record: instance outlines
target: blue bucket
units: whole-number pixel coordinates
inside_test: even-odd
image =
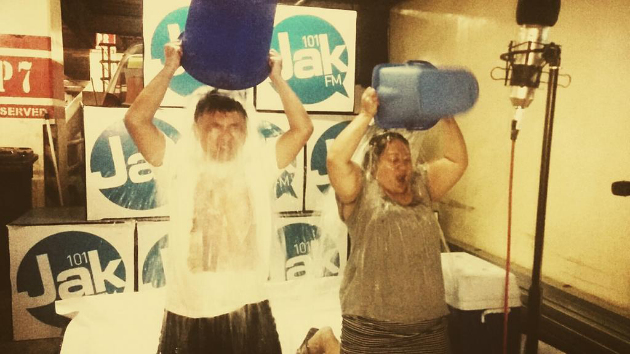
[[[240,90],[255,86],[265,80],[269,73],[268,57],[273,29],[277,0],[192,0],[189,10],[185,30],[181,36],[183,52],[181,63],[185,70],[194,78],[207,85],[228,90]]]
[[[438,69],[430,63],[425,61],[410,61],[404,64],[380,64],[373,69],[372,85],[377,92],[379,103],[378,111],[375,117],[376,124],[385,129],[402,128],[413,130],[427,130],[434,126],[441,118],[448,117],[464,112],[473,107],[477,100],[479,91],[477,81],[474,75],[466,70],[456,69]]]

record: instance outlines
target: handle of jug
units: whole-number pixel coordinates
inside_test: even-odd
[[[382,86],[378,86],[376,90],[379,101],[383,102],[387,102],[391,100],[392,99],[401,97],[401,90],[393,87]]]
[[[437,69],[433,64],[427,61],[423,60],[409,60],[405,63],[412,65],[415,65],[427,68],[433,69]]]

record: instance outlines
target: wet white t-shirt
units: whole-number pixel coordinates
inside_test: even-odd
[[[170,215],[167,257],[164,264],[167,290],[166,309],[171,312],[193,318],[218,316],[235,310],[247,304],[259,302],[268,299],[263,287],[269,276],[269,259],[273,228],[271,207],[273,187],[279,172],[277,166],[275,148],[276,139],[265,141],[254,131],[249,131],[241,156],[228,165],[216,165],[203,159],[198,142],[192,133],[184,134],[176,144],[168,139],[162,166],[154,169],[160,197],[166,197]]]

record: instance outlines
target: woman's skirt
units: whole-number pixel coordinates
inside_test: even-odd
[[[342,320],[341,353],[350,354],[367,354],[372,353],[387,354],[449,354],[450,350],[447,329],[447,318],[443,317],[412,324],[404,324],[374,320],[361,317],[344,315]]]

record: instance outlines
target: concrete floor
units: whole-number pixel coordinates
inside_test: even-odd
[[[0,353],[5,354],[58,354],[60,351],[62,339],[58,338],[34,340],[22,341],[12,341],[11,307],[10,290],[3,286],[0,292]]]
[[[7,354],[57,354],[60,352],[61,342],[61,338],[53,338],[51,339],[31,340],[27,341],[11,342],[0,341],[0,353]],[[538,350],[538,354],[564,354],[564,352],[558,350],[540,341]]]
[[[56,354],[60,353],[61,343],[61,338],[54,338],[52,339],[46,339],[22,341],[10,342],[0,342],[0,353],[7,354]]]
[[[538,354],[565,354],[565,353],[541,341],[539,341],[538,348]],[[525,336],[523,336],[521,352],[525,352],[524,351]]]

